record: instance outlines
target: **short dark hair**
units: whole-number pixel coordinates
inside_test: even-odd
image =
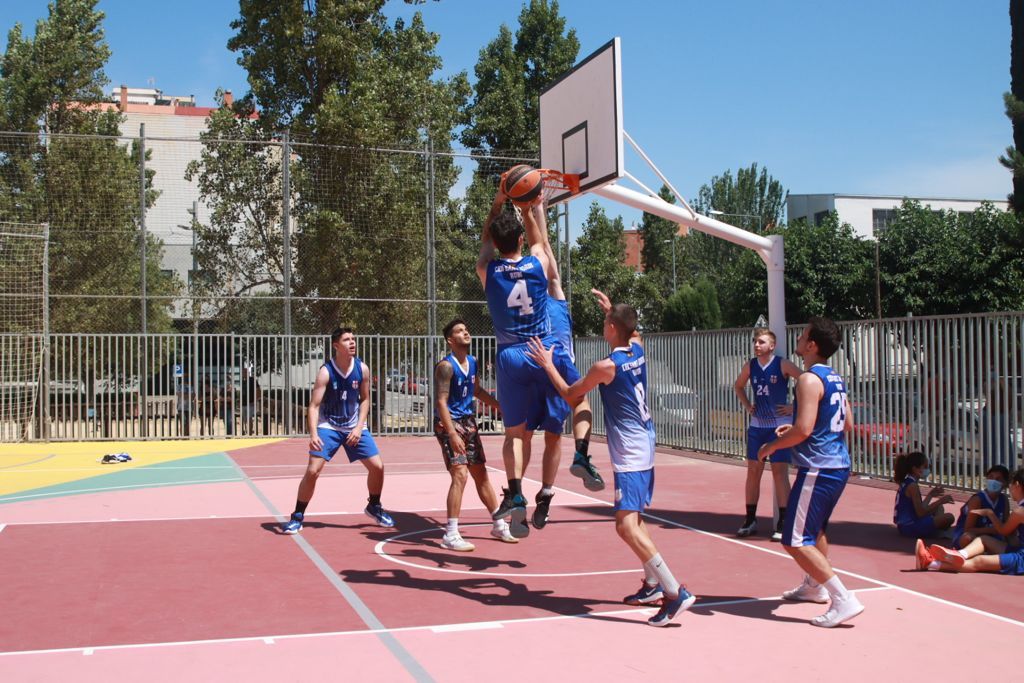
[[[1006,466],[999,464],[990,467],[985,473],[986,478],[987,476],[994,474],[1002,475],[1004,481],[1009,483],[1010,479],[1010,471]]]
[[[508,253],[515,252],[519,247],[519,238],[524,232],[524,228],[514,213],[510,211],[504,210],[492,221],[490,228],[491,237],[497,250],[501,253]]]
[[[632,335],[636,329],[638,316],[636,310],[628,304],[623,303],[613,304],[609,312],[609,318],[614,325],[619,329],[625,330],[628,335]]]
[[[460,324],[467,326],[465,320],[457,317],[447,323],[443,330],[443,336],[446,340],[451,337],[453,332],[454,328]]]
[[[349,327],[336,327],[331,333],[331,342],[332,344],[340,339],[340,337],[347,333],[350,333],[354,335],[354,330]]]
[[[840,348],[842,339],[840,331],[834,321],[826,317],[814,316],[809,319],[807,340],[815,342],[822,357],[827,360]]]
[[[1015,471],[1011,477],[1010,483],[1016,483],[1020,486],[1024,487],[1024,468],[1020,468]]]

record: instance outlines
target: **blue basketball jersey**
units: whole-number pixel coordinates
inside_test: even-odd
[[[918,481],[912,476],[908,474],[900,484],[896,494],[893,516],[893,521],[897,526],[913,524],[918,518],[913,502],[906,493],[908,486]]]
[[[982,490],[974,494],[980,502],[980,509],[991,509],[1001,519],[1005,519],[1007,511],[1007,498],[998,493],[994,503],[988,496],[986,491]],[[968,506],[965,502],[961,507],[959,514],[953,529],[955,535],[963,532],[968,514]],[[975,527],[980,528],[993,526],[988,517],[978,516],[975,523]]]
[[[477,360],[471,355],[467,355],[467,372],[463,372],[456,357],[450,353],[441,362],[447,361],[454,370],[450,380],[447,405],[451,418],[456,419],[474,415],[474,391],[477,378]],[[435,408],[434,416],[436,420],[438,416]]]
[[[495,259],[488,264],[485,288],[485,293],[497,340],[498,346],[525,343],[532,337],[546,338],[551,327],[548,317],[548,281],[541,262],[532,254],[515,261],[504,259]]]
[[[614,472],[643,471],[654,467],[655,441],[655,430],[647,404],[646,394],[647,386],[646,362],[643,347],[635,342],[628,348],[623,347],[615,348],[608,357],[615,365],[615,375],[611,383],[598,385],[603,404],[607,441]]]
[[[341,431],[350,431],[358,425],[360,386],[363,379],[361,358],[354,357],[351,372],[346,376],[335,364],[333,358],[323,365],[328,370],[330,377],[320,406],[319,417],[319,426],[329,427]]]
[[[781,416],[777,414],[776,407],[787,403],[788,397],[788,381],[782,369],[782,359],[774,355],[766,367],[762,367],[756,357],[751,359],[749,363],[749,376],[754,395],[754,402],[755,412],[751,422],[752,426],[759,428],[774,428],[782,424],[788,424],[792,422],[792,416]]]
[[[797,466],[818,469],[850,468],[851,462],[845,438],[846,410],[846,390],[842,377],[832,368],[823,364],[816,364],[808,371],[819,377],[824,386],[824,393],[818,404],[817,419],[811,434],[802,442],[794,447],[794,462]]]

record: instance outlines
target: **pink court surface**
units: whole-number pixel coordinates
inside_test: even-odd
[[[433,438],[378,438],[387,470],[383,502],[396,518],[395,529],[379,529],[362,512],[366,495],[363,468],[335,461],[326,468],[299,536],[280,535],[277,524],[291,509],[306,460],[304,440],[3,445],[0,455],[0,680],[270,680],[475,681],[506,672],[518,678],[627,681],[676,680],[890,680],[901,662],[912,661],[914,677],[967,678],[979,670],[970,645],[983,644],[984,652],[1016,653],[1024,639],[1024,579],[995,575],[950,575],[913,571],[912,542],[897,537],[891,525],[892,490],[874,482],[854,482],[845,493],[830,525],[833,563],[868,609],[850,623],[830,631],[807,624],[824,606],[784,602],[779,595],[802,577],[781,547],[762,536],[736,539],[744,472],[737,462],[676,452],[659,452],[654,504],[647,519],[660,551],[699,601],[668,628],[654,629],[644,623],[653,610],[623,605],[620,598],[636,589],[643,572],[614,531],[610,488],[593,495],[567,472],[572,442],[563,438],[563,464],[549,524],[514,546],[489,538],[488,516],[472,490],[467,491],[461,518],[464,536],[477,545],[473,553],[449,552],[440,546],[448,479]],[[502,484],[499,437],[486,438],[493,483]],[[98,465],[102,453],[130,452],[132,463]],[[771,494],[765,476],[760,527],[768,529]],[[606,447],[594,442],[591,453],[610,480]],[[524,484],[529,498],[539,489],[537,457]]]

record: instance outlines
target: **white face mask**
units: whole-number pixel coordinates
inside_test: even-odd
[[[987,479],[985,483],[985,488],[987,492],[994,495],[1000,493],[1002,489],[1003,484],[999,480],[993,479]]]

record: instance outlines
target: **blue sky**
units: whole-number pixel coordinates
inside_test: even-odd
[[[714,175],[758,161],[792,193],[849,193],[1003,199],[1010,190],[1010,176],[996,160],[1011,140],[1010,124],[1003,114],[1001,96],[1009,87],[1009,22],[1007,1],[863,0],[852,2],[734,0],[726,2],[659,0],[629,3],[607,0],[561,0],[560,9],[581,40],[581,58],[617,35],[622,39],[624,126],[687,198]],[[211,105],[217,86],[242,94],[247,90],[245,75],[225,46],[239,5],[233,0],[177,0],[170,2],[99,0],[112,56],[106,70],[111,83],[143,87],[152,82],[167,94],[195,94],[200,105]],[[392,17],[422,11],[427,27],[441,35],[438,51],[444,60],[444,75],[473,70],[480,48],[495,36],[501,22],[515,28],[521,0],[442,0],[411,8],[398,0],[389,0],[385,11]],[[29,27],[46,14],[46,0],[0,2],[0,29],[19,21]],[[627,168],[655,186],[636,158],[627,158]],[[637,219],[634,212],[623,210],[627,223]]]

